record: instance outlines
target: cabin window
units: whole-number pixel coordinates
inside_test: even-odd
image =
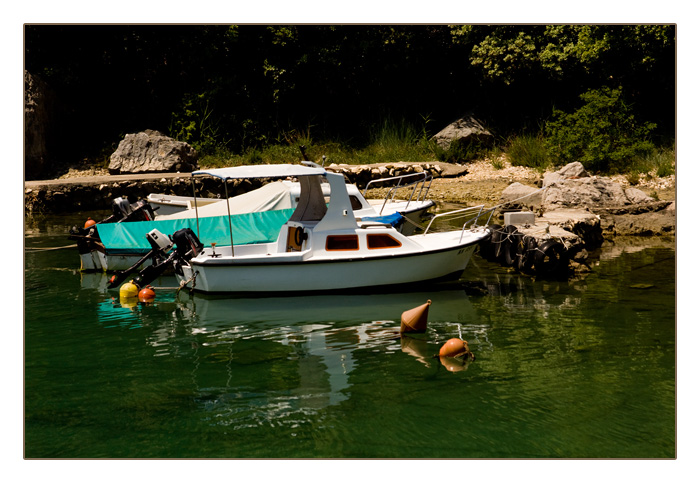
[[[359,210],[363,208],[363,206],[360,200],[355,196],[350,196],[351,205],[353,210]]]
[[[379,249],[386,248],[399,247],[402,245],[400,241],[396,240],[395,238],[388,234],[368,234],[367,239],[368,249]]]
[[[359,250],[359,241],[357,235],[329,235],[326,240],[326,251],[341,250]]]

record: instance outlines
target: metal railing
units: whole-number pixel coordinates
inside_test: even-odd
[[[396,184],[390,188],[384,199],[382,206],[378,213],[381,215],[388,201],[394,202],[397,191],[401,188],[409,188],[413,185],[413,190],[406,203],[406,209],[412,201],[420,202],[425,201],[433,179],[432,175],[426,171],[418,173],[411,173],[403,175],[373,180],[368,182],[363,192],[363,196],[365,196],[371,184],[385,183],[396,180]],[[412,177],[415,180],[403,183]]]
[[[479,205],[437,214],[434,214],[422,235],[427,235],[434,221],[439,218],[444,218],[449,221],[465,217],[469,217],[462,226],[460,240],[461,243],[464,232],[469,224],[470,229],[476,227],[479,219],[480,218],[488,213],[488,217],[482,226],[487,226],[492,218],[495,208],[484,209],[484,205]]]

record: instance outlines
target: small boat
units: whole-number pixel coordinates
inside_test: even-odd
[[[295,165],[257,165],[194,171],[191,176],[213,176],[226,182],[231,179],[296,177],[300,184],[300,197],[297,205],[272,242],[237,244],[233,242],[234,222],[229,222],[230,244],[211,243],[212,232],[200,230],[196,236],[190,232],[182,248],[177,240],[175,252],[186,255],[169,257],[180,285],[208,293],[279,293],[337,291],[408,285],[459,278],[464,271],[477,245],[491,233],[486,226],[477,226],[477,221],[484,212],[483,205],[441,214],[434,216],[469,216],[462,228],[445,232],[429,232],[431,222],[422,234],[404,235],[390,224],[356,218],[343,175],[326,171],[323,167]],[[141,283],[148,283],[157,277],[159,268],[137,277]],[[326,200],[321,186],[324,176],[330,185],[330,199]],[[176,232],[172,237],[183,239],[182,233]]]
[[[83,228],[73,227],[69,238],[77,241],[82,271],[124,271],[145,256],[151,249],[144,236],[154,228],[167,234],[183,228],[195,229],[198,219],[207,219],[206,224],[220,231],[225,217],[232,215],[237,218],[237,226],[246,225],[259,236],[253,238],[247,237],[237,242],[250,243],[275,240],[279,228],[289,213],[283,213],[281,219],[278,210],[294,210],[301,194],[299,182],[284,180],[269,183],[253,191],[225,199],[176,196],[157,194],[150,194],[147,199],[131,205],[126,199],[118,198],[113,201],[113,214],[104,220]],[[427,193],[425,185],[428,178],[425,174],[422,179],[406,182],[404,176],[389,179],[404,187],[417,186],[422,181],[421,190],[413,189],[418,196],[407,201],[390,199],[391,191],[384,200],[367,200],[355,185],[348,184],[347,188],[355,216],[364,220],[390,223],[406,234],[412,233],[434,203],[424,198]],[[322,190],[326,198],[330,198],[330,186],[323,182]],[[243,215],[251,213],[268,213],[252,217]],[[151,263],[151,259],[147,257],[143,263]],[[306,165],[319,166],[306,161]]]

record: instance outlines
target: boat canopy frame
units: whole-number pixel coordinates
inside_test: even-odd
[[[327,178],[332,187],[330,205],[327,211],[323,210],[319,222],[326,218],[327,212],[336,213],[340,212],[344,215],[352,213],[352,209],[344,182],[344,176],[336,173],[332,173],[314,163],[307,163],[303,165],[283,164],[261,165],[250,165],[210,169],[206,170],[198,170],[191,173],[194,201],[195,215],[197,222],[197,236],[200,236],[195,178],[199,176],[211,176],[223,180],[226,200],[228,197],[227,181],[233,179],[260,179],[291,178],[296,177],[301,179],[306,178],[301,184],[303,192],[305,187],[311,193],[311,199],[315,200],[320,192],[320,184],[318,190],[313,189],[314,183],[310,181],[314,176],[318,179],[323,176]],[[230,206],[227,205],[231,246],[234,247],[231,220]],[[341,197],[340,192],[345,192],[346,200]],[[300,210],[301,206],[297,206],[296,214]],[[332,193],[335,189],[336,194],[335,199]]]

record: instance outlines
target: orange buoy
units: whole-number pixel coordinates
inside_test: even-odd
[[[155,297],[155,292],[151,286],[149,285],[141,290],[139,293],[138,297],[141,302],[152,302]]]
[[[89,216],[84,225],[84,229],[86,229],[96,224],[96,222],[91,218]]]
[[[461,339],[457,338],[452,338],[445,343],[441,348],[439,352],[439,357],[458,357],[466,355],[471,355],[467,342]]]
[[[400,331],[401,333],[408,332],[425,332],[427,328],[427,323],[429,307],[432,302],[429,300],[424,304],[404,312],[403,311],[401,318],[401,326]]]

